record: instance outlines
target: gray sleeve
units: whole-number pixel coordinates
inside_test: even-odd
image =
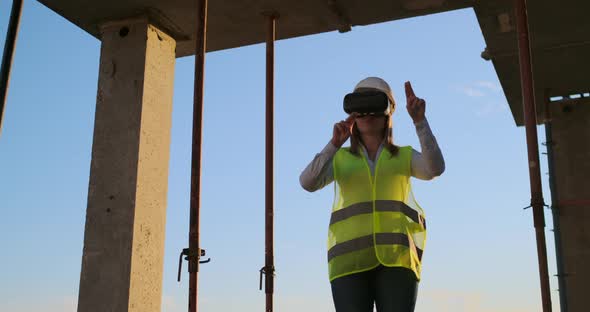
[[[314,192],[322,188],[334,181],[332,162],[334,155],[339,149],[330,143],[329,142],[324,149],[320,153],[316,154],[314,158],[303,171],[300,176],[299,180],[302,187],[309,192]]]
[[[422,154],[414,149],[413,152],[411,162],[411,175],[422,180],[430,180],[441,175],[445,170],[445,162],[442,153],[426,119],[421,122],[415,124],[417,134],[419,138]]]

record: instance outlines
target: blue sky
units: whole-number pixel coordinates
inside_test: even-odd
[[[391,84],[399,107],[394,116],[394,137],[397,144],[420,147],[411,120],[404,108],[403,82],[410,79],[417,95],[427,100],[427,116],[446,159],[447,169],[442,177],[428,182],[413,180],[416,195],[429,218],[429,233],[416,311],[524,312],[541,310],[534,230],[531,211],[521,209],[530,203],[524,128],[516,127],[491,63],[478,56],[486,46],[473,11],[469,9],[358,28],[342,35],[336,32],[276,42],[275,220],[276,311],[333,311],[327,272],[325,243],[333,193],[332,186],[311,194],[300,188],[297,176],[330,139],[333,123],[344,118],[341,99],[365,76],[381,76]],[[0,311],[75,311],[80,271],[98,71],[100,42],[37,2],[25,1],[0,144]],[[258,270],[264,265],[264,48],[263,44],[207,54],[203,159],[201,228],[202,244],[213,261],[200,269],[200,311],[263,311],[264,293],[258,290]],[[182,284],[176,282],[178,252],[187,245],[189,200],[190,154],[194,57],[177,58],[176,68],[168,201],[162,312],[186,311],[188,276],[185,271]],[[551,283],[554,310],[558,312],[551,214],[546,210]],[[0,2],[0,40],[4,42],[11,1]],[[549,201],[548,182],[544,179],[545,198]],[[543,172],[547,172],[543,155]]]

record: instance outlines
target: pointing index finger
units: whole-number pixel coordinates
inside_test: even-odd
[[[408,82],[405,82],[405,90],[406,96],[407,98],[411,97],[415,97],[415,95],[411,85],[410,81],[406,81]]]

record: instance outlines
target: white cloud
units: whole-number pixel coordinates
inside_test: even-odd
[[[455,88],[457,92],[467,97],[471,98],[468,103],[475,109],[474,112],[476,116],[487,116],[498,113],[505,112],[508,107],[507,103],[503,102],[503,98],[501,93],[502,89],[498,83],[490,81],[474,81],[467,84],[456,86]]]
[[[476,86],[487,89],[492,91],[499,92],[502,90],[500,86],[497,83],[489,81],[477,81],[473,84]]]
[[[482,97],[486,95],[482,92],[482,91],[470,86],[464,86],[459,88],[459,91],[465,95],[471,97]]]
[[[497,83],[490,81],[476,81],[457,87],[458,92],[462,93],[464,95],[471,97],[482,97],[487,95],[486,91],[487,92],[499,93],[502,89]]]

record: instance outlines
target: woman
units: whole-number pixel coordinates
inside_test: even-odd
[[[355,113],[334,125],[332,138],[326,147],[313,159],[300,176],[300,183],[305,190],[313,192],[335,181],[335,197],[329,229],[328,248],[329,273],[336,312],[372,312],[374,304],[379,312],[414,312],[422,256],[426,235],[426,225],[423,211],[413,198],[410,182],[411,176],[424,180],[430,180],[442,174],[445,168],[444,159],[425,117],[425,101],[415,96],[409,81],[405,85],[408,112],[413,120],[420,141],[422,153],[413,150],[410,146],[400,147],[394,144],[392,133],[392,114],[396,107],[391,89],[385,81],[376,77],[369,77],[359,82],[353,92],[381,91],[388,96],[390,108],[383,114],[361,116]],[[340,148],[350,136],[351,140],[350,147]]]

